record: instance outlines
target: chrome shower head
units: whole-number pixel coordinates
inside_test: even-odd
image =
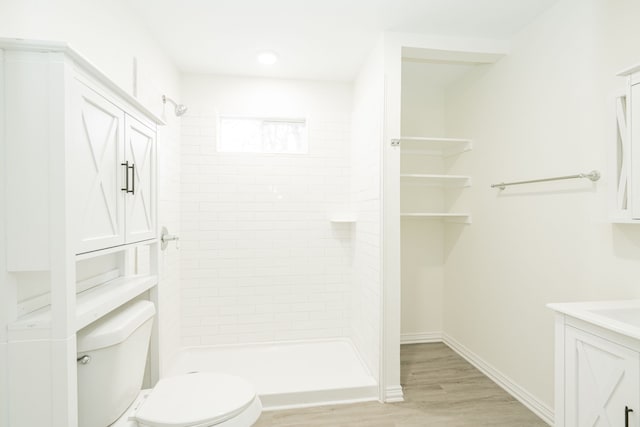
[[[187,112],[188,108],[185,105],[181,104],[177,104],[176,102],[169,98],[164,95],[163,94],[162,100],[163,98],[163,102],[165,105],[167,101],[174,105],[174,112],[177,117],[179,117],[183,115]]]

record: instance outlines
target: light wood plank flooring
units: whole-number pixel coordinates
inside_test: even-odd
[[[544,422],[454,352],[444,344],[416,344],[401,346],[401,380],[404,390],[405,401],[401,403],[387,404],[372,402],[269,412],[264,412],[255,427],[279,426],[286,427],[300,426],[311,427],[392,427],[445,426],[449,427],[466,426],[493,426],[516,427],[548,426]]]

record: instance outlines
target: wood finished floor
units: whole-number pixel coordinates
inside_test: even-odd
[[[268,412],[264,412],[255,427],[279,426],[286,427],[300,426],[311,427],[392,427],[445,426],[449,427],[466,426],[493,426],[516,427],[548,426],[544,422],[444,344],[416,344],[401,346],[401,378],[405,401],[401,403],[385,404],[373,402]]]

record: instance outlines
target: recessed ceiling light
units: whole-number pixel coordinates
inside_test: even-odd
[[[260,64],[267,65],[271,65],[275,64],[278,60],[278,56],[273,52],[269,51],[265,51],[258,54],[257,59]]]

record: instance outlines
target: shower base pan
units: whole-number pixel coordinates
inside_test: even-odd
[[[367,369],[350,340],[346,339],[320,341],[276,343],[247,345],[207,346],[184,348],[177,354],[166,373],[167,377],[197,371],[221,372],[242,377],[254,385],[265,410],[269,410],[378,400],[378,388],[377,383]]]

